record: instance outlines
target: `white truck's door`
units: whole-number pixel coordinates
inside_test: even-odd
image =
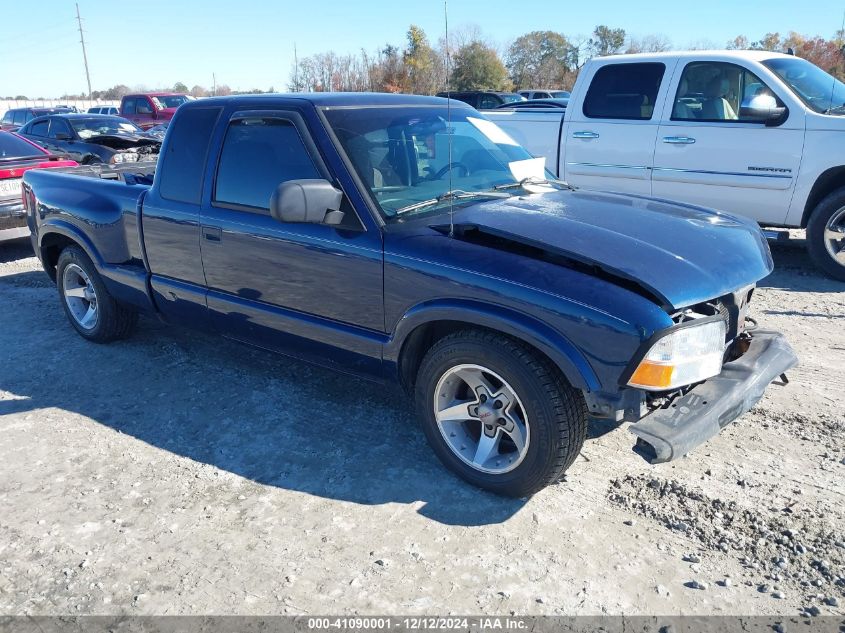
[[[804,139],[804,111],[779,83],[770,79],[765,69],[745,65],[742,60],[697,59],[688,61],[682,60],[673,78],[658,133],[652,176],[652,194],[657,197],[696,204],[750,217],[764,224],[776,225],[785,222],[800,164]],[[789,107],[784,116],[767,124],[760,115],[752,113],[749,107],[763,103],[773,107]]]
[[[649,195],[651,191],[651,170],[658,125],[670,77],[677,60],[653,61],[622,60],[615,58],[605,63],[599,60],[590,64],[585,70],[592,75],[584,78],[581,89],[572,97],[567,113],[562,139],[564,179],[576,186]]]

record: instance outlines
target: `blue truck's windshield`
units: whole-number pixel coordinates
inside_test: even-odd
[[[445,106],[396,107],[374,107],[325,109],[325,115],[342,147],[362,182],[368,187],[386,220],[390,221],[405,214],[436,208],[437,204],[425,205],[425,201],[442,198],[444,205],[455,202],[443,194],[458,190],[463,194],[480,194],[492,192],[495,187],[520,181],[525,178],[545,178],[544,159],[535,159],[497,126],[472,109],[452,106],[450,114]]]

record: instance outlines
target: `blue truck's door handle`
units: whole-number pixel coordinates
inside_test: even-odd
[[[590,131],[579,131],[572,134],[573,138],[584,139],[592,139],[599,138],[600,134]]]
[[[667,136],[662,139],[664,143],[675,144],[692,144],[696,142],[695,138],[683,136]]]
[[[203,226],[203,236],[205,240],[213,242],[220,242],[222,237],[222,233],[221,228],[217,227],[213,227]]]

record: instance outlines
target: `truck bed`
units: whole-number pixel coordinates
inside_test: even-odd
[[[82,165],[73,167],[58,168],[54,171],[80,176],[118,181],[128,184],[140,184],[151,185],[156,169],[157,161],[142,161],[141,162],[112,165]]]
[[[24,185],[27,191],[37,191],[37,208],[35,213],[29,212],[31,229],[51,225],[60,229],[63,234],[89,245],[91,252],[101,259],[101,264],[127,265],[144,265],[139,235],[138,203],[151,185],[155,167],[155,162],[115,166],[87,166],[50,170],[34,170],[24,174]]]
[[[532,111],[506,110],[485,111],[485,116],[494,122],[506,132],[518,143],[524,147],[531,148],[531,153],[538,157],[542,156],[546,158],[546,167],[558,177],[562,176],[561,166],[559,162],[565,111],[549,110]]]

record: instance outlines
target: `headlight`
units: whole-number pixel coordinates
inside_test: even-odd
[[[719,319],[696,325],[690,325],[676,329],[655,342],[638,365],[628,382],[628,386],[657,391],[670,390],[720,374],[725,346],[726,325],[724,320]]]
[[[112,156],[111,161],[112,163],[137,162],[139,158],[138,154],[134,152],[123,152],[121,153],[117,153]]]

